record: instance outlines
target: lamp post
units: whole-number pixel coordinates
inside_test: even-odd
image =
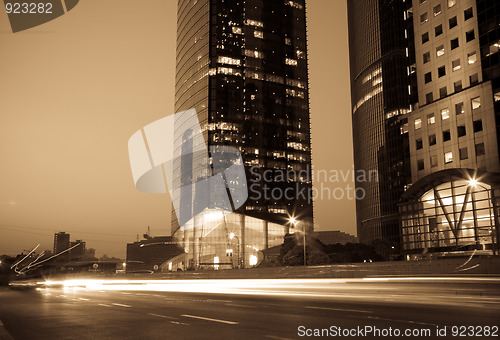
[[[304,266],[308,265],[307,264],[306,247],[306,237],[305,224],[304,226],[304,230],[300,231],[302,230],[295,229],[297,230],[295,231],[302,232],[303,236],[303,243],[304,261]],[[290,223],[294,225],[295,228],[299,223],[299,221],[294,217],[290,217],[289,220]]]
[[[237,246],[237,266],[238,270],[240,267],[240,248],[239,239],[234,233],[230,233],[229,236],[229,237],[231,240],[235,238],[236,238]]]
[[[487,193],[488,203],[488,212],[490,221],[491,235],[492,247],[493,255],[496,255],[496,249],[495,230],[496,232],[492,218],[492,209],[491,204],[490,189],[487,188],[479,183],[477,179],[473,178],[468,181],[469,186],[473,187],[474,189],[478,186],[479,186],[484,189]]]

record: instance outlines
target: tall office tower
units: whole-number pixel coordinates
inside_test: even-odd
[[[498,229],[500,169],[499,153],[500,101],[500,70],[499,61],[500,33],[500,3],[490,0],[414,0],[412,10],[414,22],[416,65],[418,84],[418,103],[409,115],[409,136],[411,160],[412,186],[403,194],[401,207],[403,252],[410,258],[422,257],[429,253],[498,254]]]
[[[59,232],[54,234],[54,242],[53,253],[54,255],[60,253],[65,250],[69,248],[70,248],[70,234],[68,234],[64,232]],[[70,254],[66,253],[58,257],[61,259],[69,259],[69,255]]]
[[[224,221],[216,224],[220,232],[213,232],[208,236],[210,221],[219,221],[217,212],[207,212],[205,221],[195,222],[191,230],[179,230],[178,216],[173,213],[172,230],[182,239],[194,265],[201,263],[215,263],[215,259],[233,248],[239,248],[237,260],[231,261],[242,267],[256,262],[256,249],[264,249],[281,241],[292,217],[298,222],[297,229],[312,230],[313,214],[311,195],[311,157],[305,1],[263,0],[230,1],[200,0],[178,0],[177,56],[175,107],[176,113],[195,108],[208,146],[227,145],[236,148],[241,152],[246,172],[249,196],[245,204],[237,210],[237,216],[225,216]],[[193,181],[197,178],[186,178],[184,169],[196,165],[196,159],[182,159],[180,181]],[[208,241],[214,234],[218,235],[216,240]],[[190,207],[189,202],[182,207]]]
[[[364,198],[356,200],[356,210],[358,237],[362,243],[370,243],[377,239],[399,243],[400,237],[398,215],[398,201],[405,188],[410,181],[407,117],[415,100],[416,84],[414,60],[412,18],[407,15],[409,5],[406,1],[386,0],[348,0],[348,14],[352,113],[354,156],[354,163],[356,174],[356,189],[365,194]]]

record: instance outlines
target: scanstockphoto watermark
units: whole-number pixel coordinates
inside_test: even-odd
[[[249,184],[249,198],[255,200],[293,200],[298,199],[305,200],[310,203],[314,200],[363,200],[366,196],[366,192],[364,188],[360,187],[355,187],[353,183],[379,182],[379,176],[377,170],[332,169],[328,170],[324,169],[319,170],[307,168],[302,170],[297,170],[289,169],[285,170],[277,169],[264,169],[258,166],[252,166],[250,169]],[[314,185],[310,185],[314,180]],[[289,185],[281,185],[287,183]]]

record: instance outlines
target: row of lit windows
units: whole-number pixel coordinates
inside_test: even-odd
[[[484,143],[475,144],[475,152],[476,156],[481,156],[485,154],[485,150]],[[467,147],[459,148],[459,159],[464,160],[468,159],[468,151]],[[453,156],[453,152],[449,151],[444,154],[444,163],[447,164],[452,163],[454,158]],[[434,155],[430,157],[430,164],[431,168],[438,167],[438,155]],[[418,171],[425,170],[425,164],[424,159],[417,159],[417,167]]]
[[[461,63],[460,58],[457,59],[452,61],[452,71],[454,72],[461,69]],[[474,51],[475,52],[468,53],[468,64],[472,64],[476,62],[477,58],[476,52]],[[438,78],[440,78],[446,75],[446,69],[445,65],[438,67]],[[433,73],[429,72],[424,75],[424,80],[425,84],[426,84],[432,81],[432,74]]]
[[[473,11],[472,6],[464,11],[464,21],[466,21],[472,18],[473,16]],[[455,16],[449,19],[449,29],[451,29],[457,26],[458,25],[458,21],[457,16]],[[420,15],[420,23],[423,24],[429,21],[429,16],[427,12],[424,13]],[[433,8],[433,16],[437,16],[442,13],[441,9],[441,5],[439,4]]]
[[[471,51],[473,52],[468,53],[468,64],[472,64],[476,62],[477,60],[476,51]],[[444,55],[445,53],[445,49],[444,45],[439,45],[436,49],[436,57],[438,58]],[[431,55],[429,51],[423,54],[423,64],[429,63],[431,59]],[[451,40],[451,48],[452,50],[457,47],[459,46],[458,38]],[[458,62],[458,70],[460,67],[460,61],[459,59],[454,61],[455,62],[459,61]],[[472,32],[474,32],[473,29]]]
[[[454,6],[456,4],[457,0],[448,0],[448,8],[450,8]],[[424,4],[424,2],[425,4],[427,0],[420,0],[420,5]]]
[[[479,96],[471,99],[470,101],[473,112],[481,107],[481,99]],[[455,103],[455,111],[456,115],[464,113],[464,106],[463,102]],[[440,111],[442,121],[446,120],[450,118],[450,112],[449,108],[445,108]],[[415,130],[421,129],[422,125],[422,118],[416,118],[414,122]],[[427,125],[431,125],[435,123],[434,113],[432,113],[427,116]]]

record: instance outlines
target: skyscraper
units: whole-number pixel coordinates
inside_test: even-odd
[[[362,175],[356,182],[356,188],[362,189],[365,194],[364,199],[356,200],[357,229],[360,242],[369,243],[378,238],[399,243],[398,201],[410,179],[408,136],[404,126],[407,122],[406,114],[411,110],[411,105],[415,98],[415,79],[413,70],[408,68],[415,62],[411,47],[411,20],[405,15],[408,5],[405,1],[383,0],[348,0],[348,12],[351,88],[354,153],[354,165],[357,173],[377,171],[379,179],[364,180]]]
[[[247,202],[235,212],[239,217],[224,217],[224,222],[218,223],[224,226],[226,234],[235,237],[230,242],[222,231],[216,242],[229,245],[221,246],[220,250],[205,250],[209,257],[231,246],[240,248],[238,264],[246,265],[256,259],[249,260],[249,249],[263,249],[278,241],[288,229],[292,217],[300,222],[297,229],[312,230],[313,214],[311,195],[311,158],[305,1],[261,0],[240,1],[190,0],[178,0],[177,54],[175,112],[196,108],[207,146],[228,145],[236,148],[241,152],[246,172],[249,195]],[[173,232],[181,236],[188,252],[193,252],[193,263],[208,263],[202,259],[203,247],[211,242],[203,240],[209,226],[195,222],[195,229],[190,236],[180,230],[174,210],[172,225]],[[180,166],[193,166],[196,160],[186,159]],[[257,234],[253,235],[252,223],[259,225]],[[234,218],[232,228],[228,219]]]
[[[499,141],[498,132],[500,112],[500,69],[499,64],[500,14],[497,2],[478,0],[416,0],[412,2],[384,1],[353,1],[349,1],[351,69],[355,162],[357,168],[371,167],[389,160],[387,169],[400,169],[400,163],[405,171],[399,172],[400,181],[386,182],[391,178],[391,170],[380,175],[380,185],[370,192],[368,187],[366,200],[357,202],[358,230],[362,242],[370,241],[372,235],[387,237],[387,232],[377,223],[399,218],[401,249],[408,259],[449,252],[498,254],[498,190],[500,186]],[[380,60],[401,56],[401,64],[393,63],[392,67],[397,70],[400,85],[396,88],[386,81],[384,64],[379,68]],[[398,88],[408,90],[395,97],[409,104],[406,110],[391,111],[387,104],[387,98],[393,95]],[[392,147],[387,135],[393,135],[401,143]],[[398,46],[393,50],[383,51],[383,45]],[[385,36],[383,26],[395,25]],[[383,214],[383,205],[389,208],[390,215]],[[391,129],[391,121],[397,122],[397,128]],[[394,158],[385,152],[392,148]],[[386,197],[382,194],[384,190],[392,194]],[[370,140],[375,143],[375,149],[369,145]],[[367,27],[357,27],[364,22]],[[363,188],[365,183],[356,183]]]
[[[68,234],[64,232],[59,232],[54,234],[54,240],[53,255],[58,254],[70,248],[70,234]],[[69,259],[69,253],[66,253],[58,257],[61,259]]]
[[[465,254],[498,254],[498,192],[500,184],[499,142],[500,112],[500,66],[499,62],[500,32],[500,7],[497,1],[452,0],[442,1],[414,0],[411,12],[414,18],[415,49],[418,86],[418,102],[413,111],[408,114],[412,180],[412,185],[403,195],[400,209],[402,222],[402,249],[408,258],[420,258],[428,253],[457,252]]]

